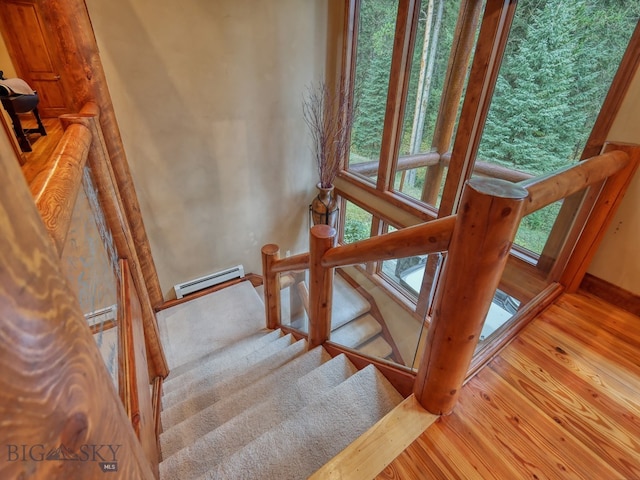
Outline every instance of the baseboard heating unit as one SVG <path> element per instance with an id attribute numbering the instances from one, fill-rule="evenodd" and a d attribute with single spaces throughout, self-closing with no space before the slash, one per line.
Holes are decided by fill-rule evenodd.
<path id="1" fill-rule="evenodd" d="M 174 285 L 175 294 L 177 299 L 180 299 L 187 295 L 203 289 L 208 288 L 233 279 L 244 277 L 244 270 L 242 265 L 238 265 L 233 267 L 217 272 L 176 285 Z"/>

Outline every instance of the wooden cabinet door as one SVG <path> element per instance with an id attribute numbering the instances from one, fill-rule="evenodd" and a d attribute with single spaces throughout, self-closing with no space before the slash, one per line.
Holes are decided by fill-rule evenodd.
<path id="1" fill-rule="evenodd" d="M 49 42 L 44 20 L 39 12 L 37 0 L 5 0 L 0 2 L 0 22 L 3 36 L 18 75 L 37 91 L 40 98 L 38 109 L 42 117 L 56 117 L 68 112 L 60 71 L 57 67 L 55 48 Z"/>

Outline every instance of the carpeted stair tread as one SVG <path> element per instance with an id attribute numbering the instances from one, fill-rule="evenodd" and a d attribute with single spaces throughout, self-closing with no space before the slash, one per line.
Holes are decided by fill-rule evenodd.
<path id="1" fill-rule="evenodd" d="M 250 282 L 246 281 L 237 284 L 172 307 L 157 312 L 158 328 L 170 371 L 212 351 L 233 343 L 252 333 L 264 328 L 264 305 Z"/>
<path id="2" fill-rule="evenodd" d="M 368 429 L 400 402 L 402 398 L 381 374 L 371 365 L 350 377 L 314 403 L 294 412 L 283 422 L 266 432 L 202 475 L 199 479 L 240 479 L 281 480 L 306 478 L 323 465 Z"/>
<path id="3" fill-rule="evenodd" d="M 315 403 L 338 385 L 357 372 L 356 368 L 347 360 L 345 356 L 341 355 L 324 364 L 298 379 L 290 381 L 291 385 L 263 401 L 259 402 L 200 438 L 188 447 L 165 459 L 161 467 L 162 479 L 194 478 L 206 472 L 214 465 L 222 461 L 267 431 L 285 421 L 295 412 L 303 409 L 308 405 Z"/>
<path id="4" fill-rule="evenodd" d="M 332 303 L 332 314 L 331 327 L 332 331 L 337 329 L 356 318 L 359 317 L 370 311 L 371 306 L 367 300 L 361 295 L 339 275 L 334 275 L 334 285 Z"/>
<path id="5" fill-rule="evenodd" d="M 175 384 L 163 397 L 163 405 L 165 408 L 171 406 L 205 387 L 210 386 L 214 383 L 222 381 L 227 378 L 236 376 L 258 363 L 293 344 L 296 340 L 289 334 L 288 334 L 256 350 L 241 358 L 236 359 L 230 365 L 225 363 L 225 367 L 222 371 L 217 368 L 215 362 L 205 364 L 202 368 L 198 368 L 198 373 L 201 374 L 196 377 L 183 375 L 184 379 Z"/>
<path id="6" fill-rule="evenodd" d="M 282 382 L 302 376 L 331 358 L 322 348 L 316 348 L 297 357 L 288 362 L 278 369 L 271 372 L 257 381 L 217 401 L 208 396 L 201 396 L 184 401 L 162 412 L 162 424 L 165 430 L 163 441 L 175 434 L 169 432 L 176 426 L 184 427 L 179 422 L 192 424 L 195 417 L 206 418 L 210 422 L 214 417 L 220 424 L 240 412 L 246 405 L 243 401 L 255 401 L 258 397 L 252 398 L 252 395 L 259 395 L 264 398 L 275 390 L 281 388 Z M 163 453 L 168 452 L 163 447 Z"/>
<path id="7" fill-rule="evenodd" d="M 359 353 L 372 357 L 384 359 L 392 355 L 393 351 L 391 346 L 382 336 L 378 336 L 373 339 L 365 344 L 361 346 L 357 349 Z"/>
<path id="8" fill-rule="evenodd" d="M 264 347 L 284 336 L 281 330 L 279 329 L 273 331 L 263 330 L 261 333 L 248 336 L 236 343 L 215 351 L 196 360 L 183 365 L 186 368 L 180 368 L 178 373 L 172 371 L 170 375 L 163 383 L 163 389 L 167 394 L 180 385 L 201 377 L 205 375 L 210 375 L 224 370 L 233 365 L 239 360 Z"/>
<path id="9" fill-rule="evenodd" d="M 263 377 L 276 370 L 295 358 L 305 353 L 307 349 L 307 344 L 306 340 L 300 340 L 257 363 L 248 367 L 244 372 L 236 375 L 228 376 L 221 380 L 205 378 L 199 383 L 193 385 L 193 390 L 186 392 L 182 398 L 174 402 L 171 406 L 177 405 L 180 403 L 187 402 L 192 405 L 192 408 L 213 403 L 259 380 Z"/>
<path id="10" fill-rule="evenodd" d="M 352 348 L 356 348 L 381 333 L 382 327 L 378 321 L 370 314 L 368 313 L 350 322 L 331 332 L 331 341 L 344 346 Z"/>
<path id="11" fill-rule="evenodd" d="M 235 356 L 244 356 L 254 350 L 283 336 L 281 329 L 271 330 L 264 328 L 249 334 L 236 342 L 228 344 L 204 354 L 200 357 L 180 365 L 171 369 L 170 373 L 163 383 L 163 386 L 176 379 L 184 373 L 203 363 L 214 359 Z"/>

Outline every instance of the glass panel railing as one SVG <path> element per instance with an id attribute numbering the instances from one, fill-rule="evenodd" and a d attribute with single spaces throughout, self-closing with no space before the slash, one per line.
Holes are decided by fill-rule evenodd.
<path id="1" fill-rule="evenodd" d="M 301 272 L 289 272 L 280 274 L 280 283 L 281 287 L 280 294 L 280 306 L 281 324 L 297 330 L 305 334 L 309 334 L 308 325 L 308 317 L 307 313 L 308 303 L 308 270 Z"/>
<path id="2" fill-rule="evenodd" d="M 91 181 L 88 168 L 85 168 L 85 175 L 75 204 L 69 229 L 61 258 L 61 264 L 72 290 L 76 295 L 81 308 L 90 327 L 108 370 L 118 389 L 118 300 L 119 270 L 113 240 L 106 226 L 103 214 L 98 202 L 96 190 Z"/>

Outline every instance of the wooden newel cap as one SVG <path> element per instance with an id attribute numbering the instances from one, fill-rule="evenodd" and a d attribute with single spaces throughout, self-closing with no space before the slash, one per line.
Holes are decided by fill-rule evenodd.
<path id="1" fill-rule="evenodd" d="M 313 237 L 320 238 L 334 238 L 337 234 L 336 229 L 328 225 L 323 224 L 314 225 L 311 229 L 311 233 Z"/>
<path id="2" fill-rule="evenodd" d="M 262 247 L 261 252 L 266 255 L 274 255 L 279 253 L 279 246 L 275 244 L 267 244 Z"/>
<path id="3" fill-rule="evenodd" d="M 529 193 L 524 187 L 509 181 L 500 179 L 481 177 L 479 178 L 473 178 L 467 181 L 466 185 L 470 188 L 481 194 L 497 197 L 514 199 L 515 200 L 527 198 Z"/>

